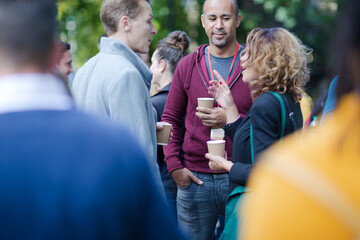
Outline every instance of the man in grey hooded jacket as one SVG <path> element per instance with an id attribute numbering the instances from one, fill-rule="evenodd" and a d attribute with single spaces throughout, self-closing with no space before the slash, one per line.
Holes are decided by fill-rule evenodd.
<path id="1" fill-rule="evenodd" d="M 152 75 L 149 69 L 136 53 L 148 53 L 152 36 L 158 32 L 152 22 L 153 16 L 149 1 L 145 0 L 130 1 L 118 0 L 104 0 L 101 10 L 100 16 L 108 36 L 101 38 L 100 48 L 100 52 L 92 58 L 81 68 L 77 72 L 73 81 L 72 90 L 77 106 L 87 112 L 108 117 L 112 120 L 127 126 L 130 131 L 139 139 L 148 157 L 149 163 L 159 186 L 159 191 L 163 191 L 159 170 L 156 159 L 157 154 L 156 141 L 156 113 L 151 104 L 150 100 L 149 91 Z"/>

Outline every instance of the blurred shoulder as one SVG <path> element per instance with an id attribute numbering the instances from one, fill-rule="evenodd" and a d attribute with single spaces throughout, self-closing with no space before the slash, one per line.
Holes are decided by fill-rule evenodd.
<path id="1" fill-rule="evenodd" d="M 254 102 L 252 108 L 255 109 L 268 109 L 273 107 L 279 104 L 279 100 L 272 94 L 268 92 L 266 92 L 257 97 Z"/>

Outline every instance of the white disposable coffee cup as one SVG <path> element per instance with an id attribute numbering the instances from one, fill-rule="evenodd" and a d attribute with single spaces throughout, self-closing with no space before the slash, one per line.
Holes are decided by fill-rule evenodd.
<path id="1" fill-rule="evenodd" d="M 164 123 L 163 126 L 164 127 L 160 130 L 157 130 L 157 145 L 167 145 L 170 139 L 171 132 L 172 128 L 172 125 L 168 123 Z"/>
<path id="2" fill-rule="evenodd" d="M 209 108 L 213 109 L 214 99 L 215 98 L 197 98 L 198 102 L 198 106 L 201 107 Z"/>
<path id="3" fill-rule="evenodd" d="M 217 156 L 219 156 L 223 158 L 225 157 L 224 151 L 225 153 L 225 140 L 210 140 L 212 141 L 207 141 L 208 152 L 212 155 Z"/>

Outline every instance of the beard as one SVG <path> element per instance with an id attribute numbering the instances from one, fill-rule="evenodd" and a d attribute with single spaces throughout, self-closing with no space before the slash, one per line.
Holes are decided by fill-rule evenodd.
<path id="1" fill-rule="evenodd" d="M 218 40 L 215 36 L 214 38 L 214 34 L 211 35 L 211 39 L 210 40 L 213 45 L 219 48 L 222 48 L 226 46 L 228 42 L 229 38 L 227 34 L 224 32 L 220 32 L 226 35 L 223 38 L 219 39 Z"/>

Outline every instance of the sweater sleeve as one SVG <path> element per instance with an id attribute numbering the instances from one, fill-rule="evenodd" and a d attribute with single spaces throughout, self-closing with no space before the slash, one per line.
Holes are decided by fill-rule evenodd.
<path id="1" fill-rule="evenodd" d="M 269 93 L 266 93 L 261 95 L 251 111 L 251 120 L 253 131 L 254 158 L 256 162 L 258 154 L 266 149 L 280 138 L 279 133 L 281 126 L 281 110 L 279 101 L 276 97 Z"/>
<path id="2" fill-rule="evenodd" d="M 165 106 L 164 111 L 162 117 L 162 121 L 172 124 L 173 130 L 173 136 L 168 145 L 163 147 L 165 156 L 165 162 L 167 163 L 168 171 L 171 172 L 176 169 L 183 168 L 183 166 L 179 158 L 179 147 L 181 140 L 181 136 L 182 120 L 186 112 L 187 100 L 187 95 L 184 86 L 184 79 L 186 75 L 182 68 L 183 63 L 181 60 L 175 71 L 167 100 Z"/>
<path id="3" fill-rule="evenodd" d="M 249 176 L 249 174 L 252 168 L 252 165 L 239 162 L 235 162 L 231 169 L 230 170 L 229 175 L 229 179 L 230 181 L 239 185 L 246 185 L 247 180 Z"/>
<path id="4" fill-rule="evenodd" d="M 223 128 L 225 132 L 229 137 L 231 140 L 232 142 L 236 131 L 236 130 L 241 123 L 244 117 L 242 116 L 244 115 L 240 115 L 240 116 L 235 122 L 228 124 L 226 124 Z"/>
<path id="5" fill-rule="evenodd" d="M 270 94 L 263 94 L 255 101 L 251 109 L 250 121 L 252 125 L 253 133 L 253 139 L 254 159 L 255 163 L 259 155 L 259 154 L 279 139 L 279 130 L 281 123 L 281 110 L 279 101 L 275 97 Z M 249 163 L 235 162 L 229 173 L 229 177 L 230 181 L 240 185 L 246 185 L 248 178 L 253 166 Z"/>

